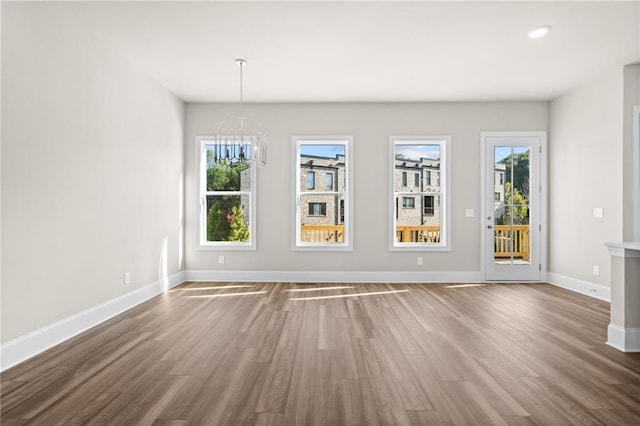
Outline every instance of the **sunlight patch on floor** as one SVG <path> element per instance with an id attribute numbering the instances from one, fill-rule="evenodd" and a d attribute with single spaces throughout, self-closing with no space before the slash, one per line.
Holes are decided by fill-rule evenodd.
<path id="1" fill-rule="evenodd" d="M 338 295 L 320 296 L 308 297 L 294 298 L 288 299 L 294 301 L 302 301 L 317 300 L 326 299 L 347 298 L 368 296 L 383 295 L 398 293 L 403 293 L 411 291 L 409 290 L 392 290 L 388 291 L 372 292 Z"/>
<path id="2" fill-rule="evenodd" d="M 176 288 L 172 290 L 185 291 L 191 291 L 212 290 L 226 289 L 239 288 L 249 288 L 256 287 L 253 285 L 234 285 L 230 286 L 219 286 L 199 287 L 177 288 Z"/>
<path id="3" fill-rule="evenodd" d="M 258 291 L 254 292 L 234 293 L 210 294 L 212 295 L 201 295 L 187 296 L 185 297 L 192 298 L 216 298 L 225 297 L 242 296 L 255 295 L 267 293 L 267 291 Z"/>
<path id="4" fill-rule="evenodd" d="M 444 287 L 447 288 L 458 288 L 475 287 L 482 287 L 486 285 L 484 284 L 459 284 L 457 285 L 448 285 Z"/>
<path id="5" fill-rule="evenodd" d="M 336 286 L 332 287 L 316 287 L 312 288 L 294 289 L 290 289 L 284 291 L 286 292 L 300 292 L 321 291 L 326 291 L 342 289 L 350 289 L 354 287 L 352 286 Z"/>

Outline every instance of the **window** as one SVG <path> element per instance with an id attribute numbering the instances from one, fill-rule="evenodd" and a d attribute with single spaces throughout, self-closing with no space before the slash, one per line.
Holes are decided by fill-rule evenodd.
<path id="1" fill-rule="evenodd" d="M 417 172 L 414 176 L 414 186 L 416 187 L 420 187 L 420 174 L 418 173 Z"/>
<path id="2" fill-rule="evenodd" d="M 315 172 L 308 172 L 307 175 L 307 189 L 311 189 L 309 190 L 315 189 Z"/>
<path id="3" fill-rule="evenodd" d="M 389 207 L 390 233 L 390 250 L 450 251 L 448 200 L 448 175 L 449 171 L 447 154 L 450 138 L 446 136 L 404 136 L 406 137 L 390 137 L 390 172 L 391 198 Z M 416 177 L 414 187 L 406 188 L 406 170 L 420 170 Z M 424 176 L 423 186 L 419 183 L 420 176 Z M 422 205 L 416 206 L 416 201 Z"/>
<path id="4" fill-rule="evenodd" d="M 294 208 L 295 226 L 293 249 L 298 250 L 352 250 L 352 225 L 350 221 L 352 216 L 351 189 L 351 137 L 322 137 L 293 137 L 294 178 L 296 191 Z M 314 184 L 310 185 L 310 175 L 313 175 Z"/>
<path id="5" fill-rule="evenodd" d="M 198 249 L 255 250 L 256 245 L 255 236 L 255 202 L 256 168 L 243 163 L 228 160 L 218 161 L 216 153 L 226 148 L 216 143 L 213 137 L 198 136 L 196 140 L 196 149 L 198 169 L 198 206 L 197 237 Z M 249 153 L 251 148 L 250 140 L 247 140 L 246 149 Z"/>
<path id="6" fill-rule="evenodd" d="M 415 199 L 412 197 L 403 197 L 402 202 L 403 200 L 403 208 L 407 209 L 411 209 L 415 208 Z"/>
<path id="7" fill-rule="evenodd" d="M 312 203 L 308 203 L 308 214 L 311 216 L 326 216 L 326 203 L 310 202 Z"/>
<path id="8" fill-rule="evenodd" d="M 500 202 L 501 200 L 501 194 L 499 192 L 495 192 L 494 195 L 494 201 L 496 202 Z"/>
<path id="9" fill-rule="evenodd" d="M 424 196 L 423 199 L 423 214 L 426 216 L 433 216 L 434 214 L 434 196 Z"/>

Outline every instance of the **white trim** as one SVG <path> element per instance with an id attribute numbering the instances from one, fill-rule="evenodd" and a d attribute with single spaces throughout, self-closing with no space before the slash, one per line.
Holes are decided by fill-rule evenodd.
<path id="1" fill-rule="evenodd" d="M 539 225 L 538 253 L 531 252 L 531 267 L 537 269 L 537 278 L 531 280 L 539 283 L 545 279 L 548 268 L 547 252 L 548 236 L 547 228 L 548 218 L 548 204 L 547 151 L 548 139 L 546 131 L 484 131 L 480 133 L 481 165 L 480 187 L 481 201 L 481 219 L 480 223 L 481 231 L 481 270 L 484 281 L 492 281 L 499 277 L 489 279 L 487 275 L 488 271 L 487 234 L 486 229 L 487 223 L 485 219 L 490 215 L 487 209 L 487 173 L 487 151 L 488 138 L 508 138 L 505 144 L 518 145 L 512 140 L 536 138 L 541 152 L 531 152 L 531 162 L 537 155 L 540 167 L 538 176 L 540 188 L 538 195 L 539 212 L 537 225 L 532 218 L 531 225 L 532 233 Z M 519 277 L 506 277 L 506 279 L 515 279 L 520 281 Z M 494 191 L 492 189 L 490 193 L 492 200 Z M 533 198 L 534 188 L 531 188 Z"/>
<path id="2" fill-rule="evenodd" d="M 461 271 L 457 272 L 439 271 L 431 271 L 425 272 L 415 271 L 284 271 L 205 270 L 188 270 L 185 274 L 186 281 L 241 282 L 333 282 L 338 283 L 345 282 L 400 283 L 476 283 L 481 282 L 481 274 L 477 271 Z"/>
<path id="3" fill-rule="evenodd" d="M 607 340 L 606 344 L 623 352 L 640 352 L 640 328 L 624 328 L 615 324 L 610 323 L 607 330 L 608 332 Z"/>
<path id="4" fill-rule="evenodd" d="M 611 301 L 611 295 L 609 287 L 594 283 L 554 273 L 549 272 L 547 282 L 555 286 L 559 287 L 585 295 L 598 299 L 609 302 Z"/>
<path id="5" fill-rule="evenodd" d="M 634 241 L 640 242 L 640 106 L 634 106 L 633 111 L 633 174 L 633 188 L 634 210 Z"/>
<path id="6" fill-rule="evenodd" d="M 148 285 L 101 304 L 92 307 L 5 343 L 0 346 L 0 372 L 16 365 L 91 328 L 152 298 L 162 293 L 164 290 L 162 281 L 157 281 Z M 169 277 L 168 289 L 184 282 L 185 272 L 181 271 Z"/>
<path id="7" fill-rule="evenodd" d="M 608 253 L 610 256 L 626 258 L 636 258 L 640 257 L 640 242 L 630 242 L 626 243 L 604 243 L 608 250 Z"/>
<path id="8" fill-rule="evenodd" d="M 353 136 L 347 135 L 335 135 L 301 136 L 292 136 L 292 184 L 294 189 L 293 204 L 294 229 L 292 233 L 291 251 L 353 251 L 354 232 L 353 213 L 354 204 L 353 177 Z M 345 243 L 305 243 L 300 241 L 300 232 L 301 228 L 298 202 L 300 198 L 300 165 L 299 158 L 301 145 L 345 145 L 345 170 L 346 187 L 344 191 L 344 198 L 346 205 L 344 213 Z M 318 195 L 327 195 L 328 192 L 318 191 Z M 336 177 L 336 182 L 339 182 L 339 177 Z"/>
<path id="9" fill-rule="evenodd" d="M 388 176 L 389 180 L 388 233 L 388 241 L 389 251 L 449 252 L 452 250 L 451 226 L 451 193 L 450 188 L 451 166 L 451 136 L 447 135 L 396 135 L 389 137 L 389 166 Z M 440 216 L 440 243 L 396 243 L 396 231 L 395 206 L 396 194 L 409 195 L 395 189 L 395 148 L 399 145 L 436 145 L 440 146 L 440 189 L 439 193 L 440 201 L 440 212 L 445 211 Z M 417 192 L 421 197 L 428 194 Z"/>
<path id="10" fill-rule="evenodd" d="M 196 251 L 255 251 L 257 248 L 257 196 L 257 170 L 256 163 L 251 163 L 251 191 L 235 191 L 230 195 L 247 195 L 246 192 L 249 192 L 250 205 L 249 238 L 249 242 L 227 242 L 223 241 L 215 242 L 206 242 L 206 221 L 207 213 L 204 203 L 203 194 L 206 188 L 206 180 L 204 163 L 206 160 L 206 145 L 215 143 L 215 136 L 196 136 L 195 161 L 195 166 L 196 174 L 195 185 L 198 207 L 195 212 Z"/>

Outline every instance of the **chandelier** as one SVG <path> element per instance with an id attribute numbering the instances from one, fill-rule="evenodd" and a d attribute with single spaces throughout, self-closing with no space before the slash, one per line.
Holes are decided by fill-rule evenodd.
<path id="1" fill-rule="evenodd" d="M 243 69 L 248 62 L 244 59 L 236 59 L 235 62 L 239 67 L 240 83 L 240 111 L 239 115 L 229 117 L 218 124 L 215 136 L 215 160 L 220 163 L 242 165 L 249 166 L 254 163 L 260 166 L 266 165 L 266 136 L 259 122 L 251 118 L 244 115 L 243 92 Z"/>

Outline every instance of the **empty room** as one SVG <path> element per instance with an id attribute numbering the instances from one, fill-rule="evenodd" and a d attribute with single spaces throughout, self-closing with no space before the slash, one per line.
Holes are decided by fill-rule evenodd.
<path id="1" fill-rule="evenodd" d="M 636 425 L 640 416 L 640 1 L 218 1 L 1 1 L 0 423 L 4 425 L 476 425 Z"/>

